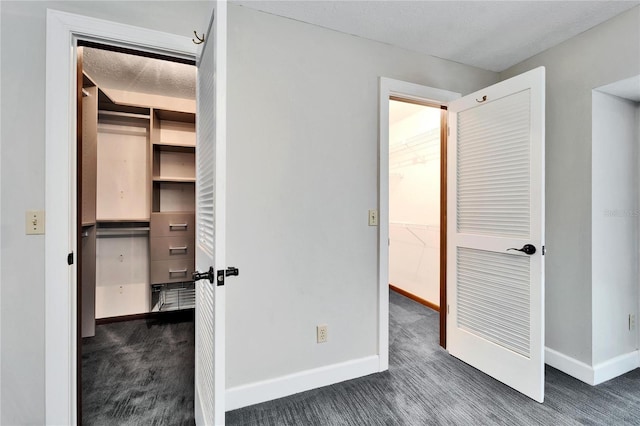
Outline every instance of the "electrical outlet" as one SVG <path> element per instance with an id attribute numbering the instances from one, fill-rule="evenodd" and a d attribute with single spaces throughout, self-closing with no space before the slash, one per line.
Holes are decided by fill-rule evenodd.
<path id="1" fill-rule="evenodd" d="M 378 211 L 375 209 L 370 209 L 369 212 L 369 226 L 377 226 L 378 224 Z"/>
<path id="2" fill-rule="evenodd" d="M 328 338 L 328 326 L 326 325 L 318 325 L 317 328 L 317 343 L 323 343 L 327 342 Z"/>
<path id="3" fill-rule="evenodd" d="M 635 314 L 629 314 L 629 330 L 634 330 L 636 325 L 635 323 L 636 321 Z"/>

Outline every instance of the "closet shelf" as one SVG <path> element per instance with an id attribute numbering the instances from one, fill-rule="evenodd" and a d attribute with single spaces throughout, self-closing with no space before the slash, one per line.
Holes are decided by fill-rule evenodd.
<path id="1" fill-rule="evenodd" d="M 403 222 L 389 222 L 390 226 L 394 226 L 399 227 L 404 229 L 408 232 L 420 242 L 423 247 L 427 247 L 428 245 L 426 241 L 419 235 L 415 231 L 421 230 L 434 231 L 439 232 L 440 228 L 438 225 L 432 225 L 418 224 Z"/>
<path id="2" fill-rule="evenodd" d="M 196 179 L 195 177 L 168 177 L 154 176 L 153 179 L 154 182 L 165 182 L 184 183 L 195 183 Z"/>
<path id="3" fill-rule="evenodd" d="M 195 153 L 195 145 L 191 144 L 176 142 L 177 143 L 165 142 L 154 142 L 153 145 L 155 149 L 162 151 L 178 152 L 191 153 Z"/>
<path id="4" fill-rule="evenodd" d="M 150 115 L 148 114 L 142 114 L 122 112 L 117 111 L 105 110 L 98 110 L 98 115 L 107 116 L 112 116 L 117 117 L 128 118 L 148 120 L 150 119 Z"/>
<path id="5" fill-rule="evenodd" d="M 96 237 L 111 236 L 145 236 L 149 234 L 149 227 L 130 227 L 118 228 L 112 227 L 114 228 L 99 228 L 96 233 Z"/>
<path id="6" fill-rule="evenodd" d="M 390 221 L 389 224 L 393 226 L 397 226 L 399 227 L 416 229 L 427 230 L 439 230 L 440 226 L 438 225 L 434 225 L 420 224 L 404 222 L 396 222 Z"/>
<path id="7" fill-rule="evenodd" d="M 104 224 L 148 224 L 151 218 L 147 217 L 145 218 L 128 218 L 124 219 L 120 218 L 101 218 L 97 219 L 97 224 L 99 227 Z"/>

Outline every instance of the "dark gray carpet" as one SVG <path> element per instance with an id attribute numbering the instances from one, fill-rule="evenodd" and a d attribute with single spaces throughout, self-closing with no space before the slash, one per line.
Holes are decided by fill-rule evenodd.
<path id="1" fill-rule="evenodd" d="M 589 386 L 550 367 L 546 369 L 545 404 L 539 404 L 450 356 L 438 346 L 438 314 L 394 292 L 390 292 L 390 367 L 389 371 L 229 412 L 226 416 L 227 425 L 327 425 L 571 425 L 640 425 L 640 373 L 638 369 L 596 387 Z M 84 425 L 193 425 L 193 321 L 135 321 L 98 326 L 96 338 L 86 339 L 83 346 Z"/>
<path id="2" fill-rule="evenodd" d="M 138 320 L 100 325 L 96 327 L 96 336 L 83 339 L 82 370 L 82 405 L 84 425 L 194 425 L 194 332 L 193 311 L 166 314 L 149 320 Z"/>
<path id="3" fill-rule="evenodd" d="M 227 425 L 459 425 L 640 425 L 640 370 L 636 370 L 596 387 L 589 386 L 550 367 L 546 369 L 545 404 L 539 404 L 452 357 L 438 346 L 438 313 L 422 306 L 394 292 L 390 292 L 390 366 L 389 371 L 229 412 L 226 416 Z"/>

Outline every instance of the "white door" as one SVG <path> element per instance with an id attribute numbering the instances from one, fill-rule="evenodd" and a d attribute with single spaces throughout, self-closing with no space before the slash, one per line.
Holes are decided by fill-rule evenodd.
<path id="1" fill-rule="evenodd" d="M 201 272 L 212 270 L 212 282 L 207 278 L 196 281 L 195 358 L 195 416 L 197 425 L 223 425 L 225 417 L 225 288 L 217 278 L 220 271 L 224 280 L 225 268 L 225 200 L 226 162 L 226 2 L 216 1 L 214 12 L 198 62 L 197 91 L 197 133 L 196 162 L 197 172 L 196 197 L 196 269 Z"/>
<path id="2" fill-rule="evenodd" d="M 449 103 L 448 194 L 447 296 L 449 307 L 447 322 L 447 348 L 451 354 L 539 402 L 543 402 L 544 396 L 544 108 L 545 70 L 541 67 Z"/>

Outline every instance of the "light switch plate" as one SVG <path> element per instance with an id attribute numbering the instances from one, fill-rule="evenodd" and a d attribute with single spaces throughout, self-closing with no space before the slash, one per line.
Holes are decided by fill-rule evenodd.
<path id="1" fill-rule="evenodd" d="M 369 226 L 377 226 L 378 224 L 378 211 L 375 209 L 370 209 L 369 212 Z"/>
<path id="2" fill-rule="evenodd" d="M 26 212 L 25 219 L 25 229 L 27 235 L 41 235 L 45 233 L 45 216 L 44 211 L 40 210 L 31 210 Z"/>

